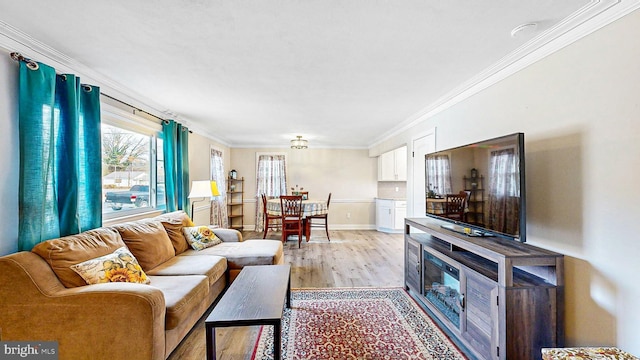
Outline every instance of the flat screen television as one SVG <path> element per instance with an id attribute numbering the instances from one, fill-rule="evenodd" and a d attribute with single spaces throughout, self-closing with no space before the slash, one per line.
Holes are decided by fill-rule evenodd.
<path id="1" fill-rule="evenodd" d="M 426 195 L 426 216 L 444 221 L 443 227 L 472 236 L 501 237 L 526 242 L 526 217 L 524 133 L 515 133 L 462 146 L 439 151 L 425 155 Z M 455 198 L 464 199 L 464 205 L 456 209 Z"/>

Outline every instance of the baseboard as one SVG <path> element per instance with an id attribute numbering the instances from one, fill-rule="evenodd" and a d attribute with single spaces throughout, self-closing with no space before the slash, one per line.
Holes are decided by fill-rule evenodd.
<path id="1" fill-rule="evenodd" d="M 375 225 L 371 224 L 339 224 L 335 225 L 329 224 L 329 230 L 376 230 Z M 243 231 L 255 231 L 255 225 L 246 225 L 243 227 Z M 325 231 L 322 229 L 313 229 L 312 232 L 321 231 Z"/>

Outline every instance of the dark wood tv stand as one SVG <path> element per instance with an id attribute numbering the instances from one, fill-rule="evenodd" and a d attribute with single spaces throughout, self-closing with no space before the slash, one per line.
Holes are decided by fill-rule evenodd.
<path id="1" fill-rule="evenodd" d="M 405 218 L 405 286 L 416 299 L 428 309 L 473 356 L 482 359 L 542 359 L 541 348 L 564 346 L 564 282 L 563 255 L 513 240 L 496 237 L 471 237 L 441 227 L 442 221 L 429 218 Z M 458 314 L 453 320 L 427 299 L 428 289 L 433 287 L 425 279 L 427 275 L 431 277 L 434 273 L 425 260 L 450 266 L 459 278 Z"/>

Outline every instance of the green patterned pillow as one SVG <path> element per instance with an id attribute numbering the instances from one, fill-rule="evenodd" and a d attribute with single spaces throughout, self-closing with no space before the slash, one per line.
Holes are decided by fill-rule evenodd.
<path id="1" fill-rule="evenodd" d="M 217 228 L 217 226 L 196 226 L 194 227 L 184 227 L 183 232 L 187 241 L 193 249 L 197 251 L 223 243 L 214 233 L 211 229 Z"/>
<path id="2" fill-rule="evenodd" d="M 127 247 L 120 247 L 113 253 L 85 261 L 81 263 L 71 266 L 71 269 L 80 275 L 89 285 L 93 284 L 113 282 L 127 282 L 149 284 L 150 280 L 144 272 L 136 259 Z"/>

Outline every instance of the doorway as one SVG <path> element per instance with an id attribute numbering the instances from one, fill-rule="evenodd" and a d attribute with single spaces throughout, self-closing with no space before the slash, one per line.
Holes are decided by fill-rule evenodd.
<path id="1" fill-rule="evenodd" d="M 426 205 L 425 201 L 426 195 L 425 172 L 425 155 L 436 150 L 435 135 L 435 128 L 413 139 L 412 144 L 412 176 L 411 180 L 412 184 L 411 191 L 411 205 L 409 217 L 424 217 L 426 213 Z"/>

